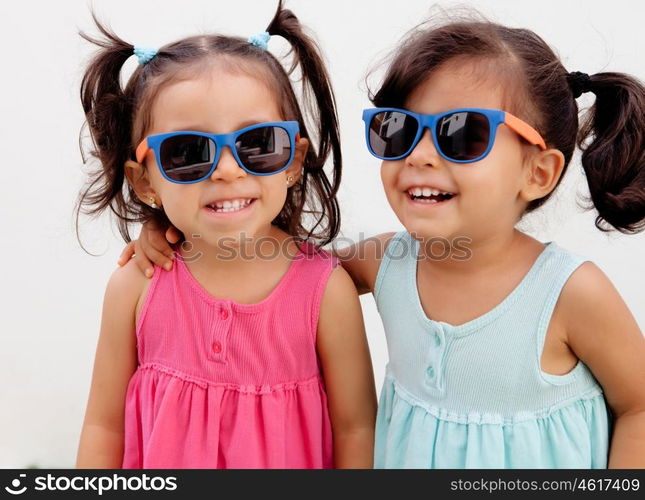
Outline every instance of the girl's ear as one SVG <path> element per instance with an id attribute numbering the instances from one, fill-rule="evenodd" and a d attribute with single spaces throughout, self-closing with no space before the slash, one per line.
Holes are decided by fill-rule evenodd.
<path id="1" fill-rule="evenodd" d="M 131 160 L 127 160 L 124 165 L 126 178 L 140 200 L 148 205 L 156 205 L 156 207 L 161 207 L 161 202 L 151 185 L 148 176 L 146 168 L 143 165 Z"/>
<path id="2" fill-rule="evenodd" d="M 297 141 L 295 146 L 295 150 L 294 157 L 292 164 L 287 168 L 285 172 L 287 176 L 292 176 L 293 180 L 291 184 L 292 185 L 299 180 L 302 172 L 302 168 L 309 146 L 309 139 L 300 137 Z"/>
<path id="3" fill-rule="evenodd" d="M 565 161 L 562 152 L 556 149 L 549 149 L 539 152 L 530 158 L 526 174 L 525 180 L 519 194 L 520 198 L 527 202 L 542 198 L 547 195 L 555 188 L 562 173 Z"/>

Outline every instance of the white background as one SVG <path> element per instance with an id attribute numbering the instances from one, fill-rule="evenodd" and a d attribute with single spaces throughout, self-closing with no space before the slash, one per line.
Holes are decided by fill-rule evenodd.
<path id="1" fill-rule="evenodd" d="M 0 45 L 3 49 L 0 85 L 0 207 L 6 242 L 2 245 L 0 315 L 0 465 L 4 467 L 73 467 L 88 393 L 104 289 L 123 245 L 108 219 L 84 222 L 81 233 L 88 248 L 99 256 L 83 253 L 74 234 L 72 207 L 84 179 L 78 145 L 78 132 L 83 120 L 78 94 L 82 69 L 93 49 L 77 35 L 78 29 L 93 31 L 89 8 L 91 4 L 83 1 L 51 1 L 0 2 Z M 315 34 L 326 56 L 336 91 L 342 132 L 345 169 L 340 197 L 343 217 L 342 236 L 351 238 L 402 229 L 386 202 L 380 182 L 378 161 L 368 154 L 363 143 L 361 110 L 368 105 L 363 78 L 410 28 L 428 16 L 432 1 L 325 1 L 289 0 L 287 4 Z M 645 4 L 639 0 L 540 1 L 492 0 L 470 2 L 489 18 L 508 25 L 533 29 L 557 50 L 567 68 L 592 73 L 607 69 L 631 73 L 645 80 L 643 25 Z M 564 247 L 591 257 L 611 278 L 644 330 L 645 236 L 606 235 L 593 228 L 594 213 L 581 210 L 576 201 L 587 192 L 578 159 L 574 159 L 558 194 L 543 210 L 523 222 L 522 227 L 541 240 L 554 240 Z M 100 19 L 109 23 L 120 36 L 134 44 L 157 46 L 187 35 L 215 31 L 244 36 L 263 31 L 273 14 L 276 2 L 264 0 L 217 1 L 108 0 L 93 2 Z M 381 383 L 387 355 L 382 327 L 371 294 L 362 298 L 378 389 Z M 270 51 L 283 48 L 278 40 L 271 40 Z M 586 95 L 579 102 L 589 105 L 591 97 Z"/>

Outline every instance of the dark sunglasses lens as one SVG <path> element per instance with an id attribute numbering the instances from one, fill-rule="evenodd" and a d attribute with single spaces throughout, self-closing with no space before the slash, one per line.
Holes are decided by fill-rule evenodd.
<path id="1" fill-rule="evenodd" d="M 490 136 L 490 125 L 487 117 L 481 113 L 473 112 L 456 112 L 443 117 L 437 122 L 436 131 L 438 146 L 443 154 L 449 158 L 459 161 L 475 160 L 483 155 L 488 147 Z"/>
<path id="2" fill-rule="evenodd" d="M 401 156 L 407 153 L 411 148 L 418 131 L 419 123 L 414 117 L 400 112 L 390 111 L 385 112 L 381 112 L 373 116 L 369 128 L 369 137 L 370 147 L 377 156 L 383 158 L 393 158 Z"/>
<path id="3" fill-rule="evenodd" d="M 195 181 L 206 176 L 210 170 L 214 160 L 216 149 L 215 143 L 209 138 L 197 135 L 186 134 L 173 136 L 166 139 L 162 142 L 160 149 L 160 154 L 162 167 L 166 175 L 173 180 L 183 182 Z"/>
<path id="4" fill-rule="evenodd" d="M 275 126 L 268 126 L 250 130 L 238 136 L 235 145 L 239 158 L 242 163 L 249 171 L 260 174 L 274 173 L 286 166 L 291 156 L 291 145 L 289 135 L 285 129 Z"/>

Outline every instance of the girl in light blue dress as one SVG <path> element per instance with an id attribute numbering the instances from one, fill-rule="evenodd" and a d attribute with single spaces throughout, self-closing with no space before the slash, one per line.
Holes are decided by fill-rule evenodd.
<path id="1" fill-rule="evenodd" d="M 363 112 L 368 150 L 382 161 L 381 176 L 387 200 L 406 230 L 395 234 L 387 232 L 337 253 L 361 293 L 372 292 L 384 324 L 389 358 L 377 416 L 375 466 L 382 468 L 566 468 L 645 467 L 645 339 L 622 298 L 596 265 L 552 242 L 543 243 L 515 229 L 523 215 L 541 206 L 560 184 L 578 141 L 599 229 L 635 233 L 645 226 L 645 88 L 636 78 L 620 73 L 587 74 L 567 71 L 552 50 L 533 32 L 490 23 L 465 21 L 416 31 L 398 48 L 379 89 L 371 98 L 376 107 Z M 139 242 L 130 244 L 121 257 L 126 258 L 136 249 L 138 264 L 145 269 L 147 253 L 161 266 L 168 248 L 162 231 L 144 228 Z M 595 93 L 595 104 L 579 127 L 576 99 L 585 92 Z"/>
<path id="2" fill-rule="evenodd" d="M 406 231 L 376 237 L 372 259 L 346 262 L 360 288 L 372 291 L 386 331 L 389 358 L 377 416 L 375 466 L 386 468 L 592 468 L 645 466 L 645 339 L 632 315 L 607 278 L 594 264 L 552 242 L 542 243 L 514 228 L 523 214 L 543 204 L 559 184 L 579 138 L 583 147 L 582 162 L 597 211 L 597 227 L 635 233 L 645 225 L 645 88 L 636 78 L 616 73 L 583 74 L 567 72 L 551 49 L 535 33 L 484 22 L 458 22 L 413 33 L 397 51 L 382 84 L 372 98 L 375 108 L 364 111 L 368 150 L 382 160 L 381 175 L 387 198 Z M 577 98 L 586 91 L 596 94 L 596 102 L 579 132 Z"/>

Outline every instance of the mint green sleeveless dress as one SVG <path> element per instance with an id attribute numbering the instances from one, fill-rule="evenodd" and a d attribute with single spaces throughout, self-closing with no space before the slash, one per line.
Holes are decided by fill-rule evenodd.
<path id="1" fill-rule="evenodd" d="M 496 307 L 480 317 L 458 326 L 429 319 L 422 309 L 416 283 L 418 241 L 405 231 L 392 237 L 379 269 L 373 294 L 385 328 L 389 355 L 384 384 L 380 396 L 376 427 L 375 468 L 607 468 L 611 418 L 600 386 L 586 366 L 581 361 L 566 375 L 555 376 L 540 371 L 540 359 L 546 332 L 559 295 L 568 278 L 585 259 L 549 242 L 519 285 Z"/>

